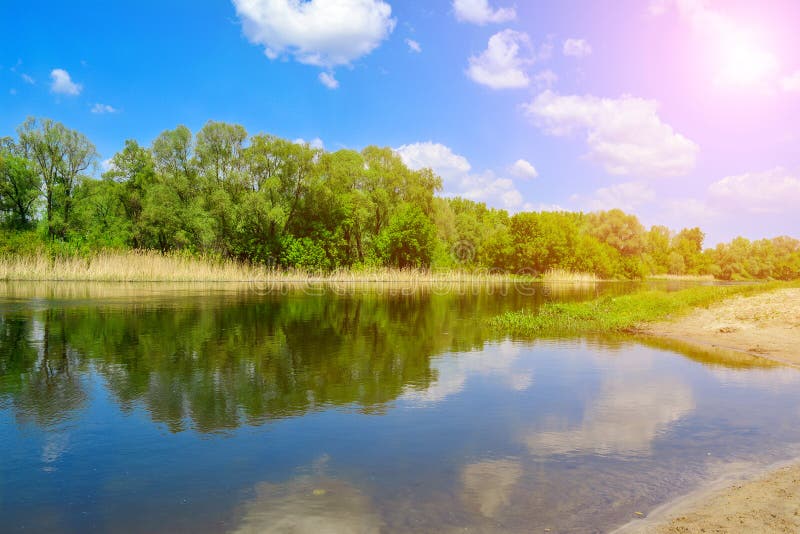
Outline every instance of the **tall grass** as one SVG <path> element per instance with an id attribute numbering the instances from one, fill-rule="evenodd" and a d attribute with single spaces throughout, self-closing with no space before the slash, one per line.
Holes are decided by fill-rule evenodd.
<path id="1" fill-rule="evenodd" d="M 656 280 L 679 281 L 715 281 L 715 277 L 711 274 L 703 275 L 685 275 L 663 274 L 649 275 L 647 279 Z"/>
<path id="2" fill-rule="evenodd" d="M 706 307 L 714 303 L 733 296 L 746 296 L 787 287 L 800 287 L 800 283 L 772 282 L 761 284 L 734 286 L 701 286 L 674 292 L 652 290 L 618 297 L 606 297 L 578 303 L 546 303 L 535 311 L 525 311 L 507 312 L 491 320 L 491 325 L 500 332 L 518 336 L 559 335 L 632 331 L 643 323 L 663 320 L 678 316 L 698 307 Z"/>
<path id="3" fill-rule="evenodd" d="M 324 282 L 350 283 L 375 282 L 412 284 L 416 283 L 497 282 L 519 280 L 519 277 L 491 272 L 448 271 L 442 272 L 408 269 L 371 269 L 352 271 L 336 271 L 328 273 L 317 273 L 294 270 L 284 270 L 226 260 L 202 258 L 180 254 L 163 254 L 152 251 L 103 251 L 84 257 L 77 256 L 51 257 L 43 253 L 27 255 L 10 255 L 0 259 L 0 281 L 81 281 L 104 282 L 253 282 L 268 283 L 299 282 L 303 283 Z"/>
<path id="4" fill-rule="evenodd" d="M 592 284 L 603 280 L 591 273 L 582 273 L 559 269 L 550 269 L 541 276 L 542 281 L 549 282 L 560 282 L 586 284 Z"/>

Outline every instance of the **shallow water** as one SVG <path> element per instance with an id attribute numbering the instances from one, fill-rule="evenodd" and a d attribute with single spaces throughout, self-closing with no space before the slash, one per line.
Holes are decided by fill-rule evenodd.
<path id="1" fill-rule="evenodd" d="M 536 528 L 575 532 L 606 531 L 691 488 L 732 461 L 765 464 L 796 454 L 800 436 L 800 372 L 760 360 L 689 350 L 677 344 L 620 338 L 513 341 L 496 337 L 485 325 L 488 318 L 507 309 L 534 308 L 544 300 L 572 300 L 632 290 L 632 286 L 546 287 L 438 291 L 359 288 L 267 291 L 263 288 L 134 286 L 130 288 L 91 286 L 5 286 L 0 293 L 0 486 L 0 531 L 227 532 L 333 532 L 530 531 Z"/>

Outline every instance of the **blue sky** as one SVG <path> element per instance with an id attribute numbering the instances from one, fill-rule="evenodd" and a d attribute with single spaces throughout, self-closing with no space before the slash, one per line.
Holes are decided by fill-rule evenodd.
<path id="1" fill-rule="evenodd" d="M 161 131 L 183 123 L 196 131 L 209 119 L 241 123 L 252 133 L 269 132 L 292 139 L 321 140 L 328 150 L 376 145 L 396 147 L 410 165 L 430 165 L 445 178 L 445 193 L 460 194 L 514 211 L 557 207 L 576 211 L 619 207 L 638 214 L 645 224 L 664 223 L 674 228 L 699 225 L 708 231 L 710 244 L 741 234 L 751 238 L 800 233 L 800 129 L 797 125 L 800 114 L 800 3 L 791 1 L 630 0 L 535 2 L 503 0 L 319 0 L 145 1 L 135 2 L 4 2 L 0 22 L 0 135 L 10 135 L 28 115 L 52 117 L 88 135 L 107 159 L 130 137 L 147 144 Z M 332 89 L 321 82 L 320 75 L 332 76 L 339 85 Z"/>

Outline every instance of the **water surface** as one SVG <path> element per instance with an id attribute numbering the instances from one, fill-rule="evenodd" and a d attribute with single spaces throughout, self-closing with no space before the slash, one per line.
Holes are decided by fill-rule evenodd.
<path id="1" fill-rule="evenodd" d="M 349 532 L 530 531 L 535 528 L 575 532 L 605 531 L 691 488 L 730 462 L 768 463 L 796 453 L 800 437 L 800 373 L 762 360 L 693 351 L 674 344 L 621 338 L 512 340 L 497 337 L 486 327 L 486 319 L 508 309 L 534 308 L 545 300 L 572 300 L 632 290 L 632 286 L 542 287 L 469 290 L 326 289 L 266 291 L 250 287 L 67 286 L 25 287 L 18 284 L 2 287 L 0 316 L 0 531 L 116 532 L 341 531 Z"/>

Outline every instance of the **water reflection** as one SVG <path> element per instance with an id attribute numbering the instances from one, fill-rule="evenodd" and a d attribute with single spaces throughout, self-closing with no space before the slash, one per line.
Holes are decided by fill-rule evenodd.
<path id="1" fill-rule="evenodd" d="M 487 518 L 494 518 L 509 504 L 512 491 L 522 475 L 523 469 L 522 463 L 515 459 L 500 459 L 498 460 L 486 460 L 466 465 L 462 471 L 463 493 L 462 497 L 468 509 L 476 510 L 483 516 Z"/>
<path id="2" fill-rule="evenodd" d="M 404 398 L 424 403 L 432 403 L 440 401 L 463 390 L 470 376 L 481 375 L 493 375 L 498 377 L 512 389 L 518 391 L 522 391 L 528 388 L 533 382 L 533 375 L 530 370 L 522 369 L 516 369 L 515 365 L 521 353 L 522 348 L 509 340 L 492 347 L 493 356 L 488 359 L 483 351 L 476 351 L 468 352 L 436 358 L 431 365 L 436 378 L 431 385 L 423 389 L 416 387 L 412 388 L 404 394 Z"/>
<path id="3" fill-rule="evenodd" d="M 27 300 L 19 295 L 0 304 L 0 450 L 0 512 L 5 524 L 36 531 L 202 532 L 449 531 L 593 531 L 616 524 L 699 481 L 712 467 L 735 460 L 758 463 L 779 456 L 800 439 L 800 374 L 764 360 L 648 339 L 615 338 L 512 341 L 494 337 L 485 320 L 507 309 L 533 308 L 547 296 L 370 292 L 337 295 L 275 294 L 217 290 L 138 297 L 127 293 L 87 301 L 78 288 L 75 296 Z M 580 291 L 562 298 L 585 298 Z"/>
<path id="4" fill-rule="evenodd" d="M 284 483 L 260 483 L 255 490 L 256 496 L 242 506 L 238 525 L 229 532 L 241 534 L 281 533 L 312 534 L 331 534 L 352 533 L 369 534 L 381 532 L 384 523 L 374 508 L 369 497 L 351 484 L 322 474 L 300 475 Z"/>
<path id="5" fill-rule="evenodd" d="M 588 403 L 579 425 L 573 426 L 566 422 L 556 423 L 548 422 L 544 428 L 537 429 L 526 436 L 525 441 L 532 454 L 560 454 L 580 452 L 590 452 L 598 454 L 620 454 L 629 455 L 649 453 L 653 442 L 658 436 L 669 430 L 671 425 L 692 412 L 695 407 L 692 389 L 681 379 L 648 367 L 648 354 L 638 354 L 633 357 L 627 356 L 609 361 L 602 371 L 603 384 L 597 397 Z"/>

